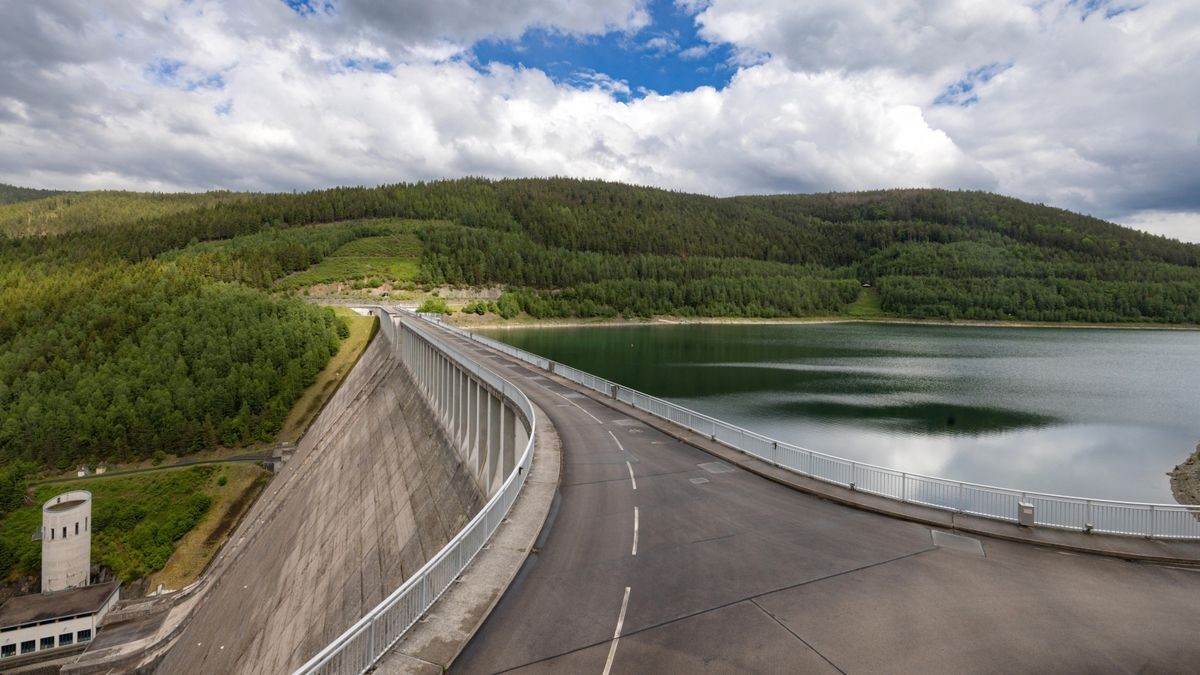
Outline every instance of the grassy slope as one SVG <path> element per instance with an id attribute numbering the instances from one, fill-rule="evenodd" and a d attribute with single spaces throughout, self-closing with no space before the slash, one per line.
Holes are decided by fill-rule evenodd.
<path id="1" fill-rule="evenodd" d="M 343 282 L 362 282 L 374 287 L 385 284 L 409 282 L 415 279 L 419 271 L 421 244 L 415 233 L 410 230 L 392 235 L 362 238 L 347 243 L 321 262 L 305 270 L 288 276 L 278 282 L 277 287 L 282 290 L 295 289 L 321 284 L 331 284 Z"/>
<path id="2" fill-rule="evenodd" d="M 339 350 L 296 402 L 286 418 L 276 438 L 277 442 L 297 442 L 327 401 L 357 362 L 377 330 L 378 320 L 374 317 L 362 316 L 346 308 L 334 308 L 338 314 L 347 317 L 350 323 L 350 335 L 342 344 Z"/>
<path id="3" fill-rule="evenodd" d="M 882 310 L 878 292 L 872 288 L 863 288 L 857 300 L 846 308 L 846 315 L 851 318 L 860 319 L 870 319 L 886 316 Z"/>
<path id="4" fill-rule="evenodd" d="M 221 473 L 226 479 L 226 484 L 222 486 L 217 480 L 211 490 L 213 504 L 198 524 L 178 541 L 174 551 L 164 568 L 150 575 L 148 589 L 152 593 L 160 583 L 167 589 L 181 589 L 197 579 L 224 543 L 229 535 L 252 505 L 270 478 L 270 473 L 256 464 L 228 464 L 221 467 Z"/>
<path id="5" fill-rule="evenodd" d="M 109 567 L 123 581 L 133 581 L 163 566 L 171 554 L 175 542 L 199 522 L 214 503 L 221 467 L 207 465 L 177 469 L 170 469 L 127 476 L 99 477 L 68 482 L 39 485 L 33 492 L 32 504 L 13 511 L 0 522 L 0 541 L 17 556 L 16 565 L 8 571 L 10 575 L 38 574 L 40 570 L 40 543 L 30 537 L 40 526 L 42 504 L 53 496 L 72 490 L 89 490 L 93 496 L 93 520 L 92 561 Z"/>

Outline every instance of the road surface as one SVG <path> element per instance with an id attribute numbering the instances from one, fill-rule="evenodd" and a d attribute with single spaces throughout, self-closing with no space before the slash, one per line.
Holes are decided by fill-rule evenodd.
<path id="1" fill-rule="evenodd" d="M 562 437 L 564 465 L 559 498 L 535 551 L 488 620 L 450 670 L 457 673 L 929 672 L 1193 671 L 1200 658 L 1200 570 L 1129 562 L 997 540 L 935 533 L 928 527 L 838 505 L 768 481 L 667 436 L 533 368 L 443 331 L 445 338 L 513 381 L 546 412 Z"/>

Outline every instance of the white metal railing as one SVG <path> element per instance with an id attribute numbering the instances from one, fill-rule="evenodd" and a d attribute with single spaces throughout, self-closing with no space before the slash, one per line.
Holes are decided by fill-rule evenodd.
<path id="1" fill-rule="evenodd" d="M 451 325 L 434 316 L 428 318 L 450 331 L 558 375 L 573 382 L 705 436 L 768 463 L 817 480 L 908 503 L 1008 522 L 1017 522 L 1019 502 L 1035 506 L 1035 525 L 1068 530 L 1161 539 L 1200 539 L 1200 506 L 1142 503 L 1064 496 L 983 485 L 905 472 L 846 459 L 778 441 L 526 351 L 482 335 Z"/>
<path id="2" fill-rule="evenodd" d="M 413 321 L 406 321 L 403 327 L 439 350 L 473 376 L 487 384 L 517 406 L 527 425 L 528 439 L 515 468 L 506 478 L 498 491 L 469 523 L 422 567 L 373 609 L 297 670 L 295 674 L 348 674 L 365 672 L 402 637 L 447 589 L 485 545 L 507 514 L 527 478 L 532 459 L 536 434 L 535 417 L 532 405 L 524 393 L 505 379 L 476 363 L 431 333 L 422 329 Z M 381 322 L 390 320 L 388 313 L 380 308 Z M 392 349 L 398 349 L 404 362 L 404 350 L 394 344 Z"/>

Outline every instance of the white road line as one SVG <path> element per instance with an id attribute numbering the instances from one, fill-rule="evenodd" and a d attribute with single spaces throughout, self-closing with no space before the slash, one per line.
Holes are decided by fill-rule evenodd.
<path id="1" fill-rule="evenodd" d="M 544 385 L 540 385 L 548 391 L 564 399 L 564 400 L 578 408 L 598 423 L 603 425 L 603 421 L 593 415 L 581 406 L 560 393 L 555 391 Z"/>
<path id="2" fill-rule="evenodd" d="M 625 449 L 619 440 L 610 429 L 608 432 L 618 447 L 622 452 L 625 452 Z"/>
<path id="3" fill-rule="evenodd" d="M 637 556 L 639 523 L 639 512 L 638 507 L 634 507 L 634 529 L 632 551 L 633 556 Z"/>
<path id="4" fill-rule="evenodd" d="M 637 490 L 636 482 L 633 471 L 631 463 L 627 460 L 627 466 L 628 468 L 633 490 Z"/>
<path id="5" fill-rule="evenodd" d="M 613 639 L 603 672 L 603 675 L 609 675 L 615 656 L 618 645 L 625 616 L 631 588 L 626 586 L 624 596 Z"/>

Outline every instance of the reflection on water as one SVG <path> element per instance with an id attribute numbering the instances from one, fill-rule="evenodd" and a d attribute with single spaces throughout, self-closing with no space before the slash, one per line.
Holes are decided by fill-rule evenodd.
<path id="1" fill-rule="evenodd" d="M 691 325 L 507 330 L 494 333 L 499 339 L 714 416 L 808 448 L 897 469 L 995 485 L 1066 494 L 1148 501 L 1172 501 L 1165 473 L 1189 454 L 1200 437 L 1200 332 L 914 326 L 879 324 L 831 324 L 827 325 Z"/>
<path id="2" fill-rule="evenodd" d="M 827 423 L 848 422 L 884 430 L 932 435 L 975 435 L 987 432 L 1046 426 L 1057 421 L 1054 417 L 1009 409 L 959 405 L 933 401 L 876 405 L 859 403 L 841 397 L 834 399 L 790 400 L 771 404 L 766 411 L 782 418 L 806 418 Z"/>

